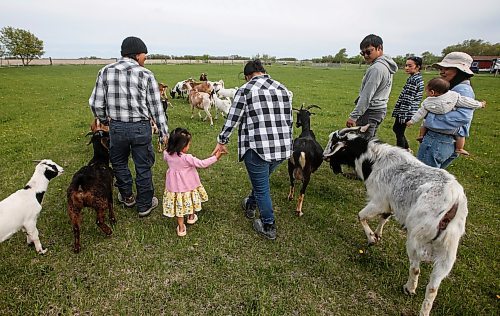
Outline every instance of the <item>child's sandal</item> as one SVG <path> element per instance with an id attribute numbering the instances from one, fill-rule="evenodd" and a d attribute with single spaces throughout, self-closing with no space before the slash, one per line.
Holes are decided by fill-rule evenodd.
<path id="1" fill-rule="evenodd" d="M 187 228 L 185 227 L 184 226 L 184 231 L 181 232 L 180 230 L 180 226 L 177 226 L 177 234 L 180 238 L 181 237 L 185 236 L 187 232 Z"/>
<path id="2" fill-rule="evenodd" d="M 198 218 L 197 214 L 192 214 L 194 215 L 192 219 L 189 218 L 189 215 L 187 220 L 186 222 L 191 225 L 197 222 Z"/>

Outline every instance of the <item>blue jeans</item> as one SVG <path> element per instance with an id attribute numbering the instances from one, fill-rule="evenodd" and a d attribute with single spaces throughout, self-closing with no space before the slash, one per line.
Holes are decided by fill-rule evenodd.
<path id="1" fill-rule="evenodd" d="M 455 152 L 455 139 L 453 135 L 439 133 L 429 130 L 427 131 L 417 153 L 417 158 L 428 166 L 440 168 L 444 169 L 448 167 L 451 162 L 459 156 Z"/>
<path id="2" fill-rule="evenodd" d="M 135 167 L 136 175 L 136 185 L 137 195 L 136 199 L 137 205 L 137 210 L 140 212 L 147 210 L 151 207 L 154 190 L 151 169 L 155 160 L 152 143 L 152 130 L 149 121 L 131 122 L 123 122 L 112 120 L 110 123 L 110 159 L 116 180 L 115 186 L 117 187 L 124 198 L 132 195 L 132 176 L 128 166 L 129 157 L 131 153 Z"/>
<path id="3" fill-rule="evenodd" d="M 282 160 L 270 162 L 263 160 L 254 150 L 248 149 L 243 158 L 252 186 L 252 190 L 249 196 L 248 204 L 253 205 L 257 204 L 260 212 L 260 218 L 264 224 L 271 224 L 275 222 L 270 191 L 270 185 L 269 180 L 272 173 L 282 162 Z"/>

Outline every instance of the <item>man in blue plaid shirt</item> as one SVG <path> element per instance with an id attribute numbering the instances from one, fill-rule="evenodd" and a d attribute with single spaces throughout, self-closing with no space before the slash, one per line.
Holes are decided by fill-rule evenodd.
<path id="1" fill-rule="evenodd" d="M 106 66 L 99 71 L 95 87 L 89 100 L 90 107 L 95 117 L 105 124 L 109 124 L 110 136 L 110 157 L 118 189 L 118 200 L 126 206 L 131 207 L 137 204 L 137 210 L 140 217 L 148 216 L 154 208 L 158 207 L 158 200 L 154 195 L 151 169 L 155 160 L 152 144 L 152 133 L 150 118 L 154 118 L 160 130 L 160 137 L 165 145 L 168 135 L 168 131 L 165 114 L 161 102 L 158 84 L 152 72 L 144 67 L 147 52 L 147 48 L 143 41 L 136 37 L 127 37 L 123 42 L 121 48 L 122 58 L 115 63 Z M 131 153 L 135 165 L 137 200 L 134 196 L 132 190 L 132 176 L 128 166 L 128 161 Z"/>
<path id="2" fill-rule="evenodd" d="M 267 238 L 272 240 L 276 238 L 276 227 L 270 191 L 269 178 L 271 174 L 284 160 L 289 158 L 292 152 L 292 123 L 293 123 L 291 94 L 284 85 L 273 79 L 267 74 L 260 60 L 249 61 L 245 66 L 244 73 L 247 83 L 238 89 L 224 125 L 217 139 L 218 143 L 214 151 L 228 152 L 226 146 L 235 127 L 239 124 L 238 156 L 240 161 L 244 161 L 252 186 L 251 194 L 243 200 L 242 205 L 248 218 L 254 218 L 257 205 L 260 212 L 260 218 L 254 220 L 253 226 L 255 230 Z"/>

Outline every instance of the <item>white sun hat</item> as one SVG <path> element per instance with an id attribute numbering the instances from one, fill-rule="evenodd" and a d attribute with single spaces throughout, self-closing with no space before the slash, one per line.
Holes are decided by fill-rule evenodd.
<path id="1" fill-rule="evenodd" d="M 472 57 L 466 53 L 460 52 L 451 52 L 446 55 L 441 62 L 433 64 L 432 66 L 439 68 L 443 67 L 448 68 L 456 68 L 465 73 L 472 75 L 474 74 L 470 68 L 473 61 Z"/>

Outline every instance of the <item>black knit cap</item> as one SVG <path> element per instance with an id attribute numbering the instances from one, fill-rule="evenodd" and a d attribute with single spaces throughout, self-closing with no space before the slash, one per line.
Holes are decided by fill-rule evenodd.
<path id="1" fill-rule="evenodd" d="M 140 38 L 131 36 L 124 39 L 121 46 L 121 55 L 123 56 L 127 56 L 131 54 L 133 54 L 148 53 L 147 48 L 145 44 Z"/>

